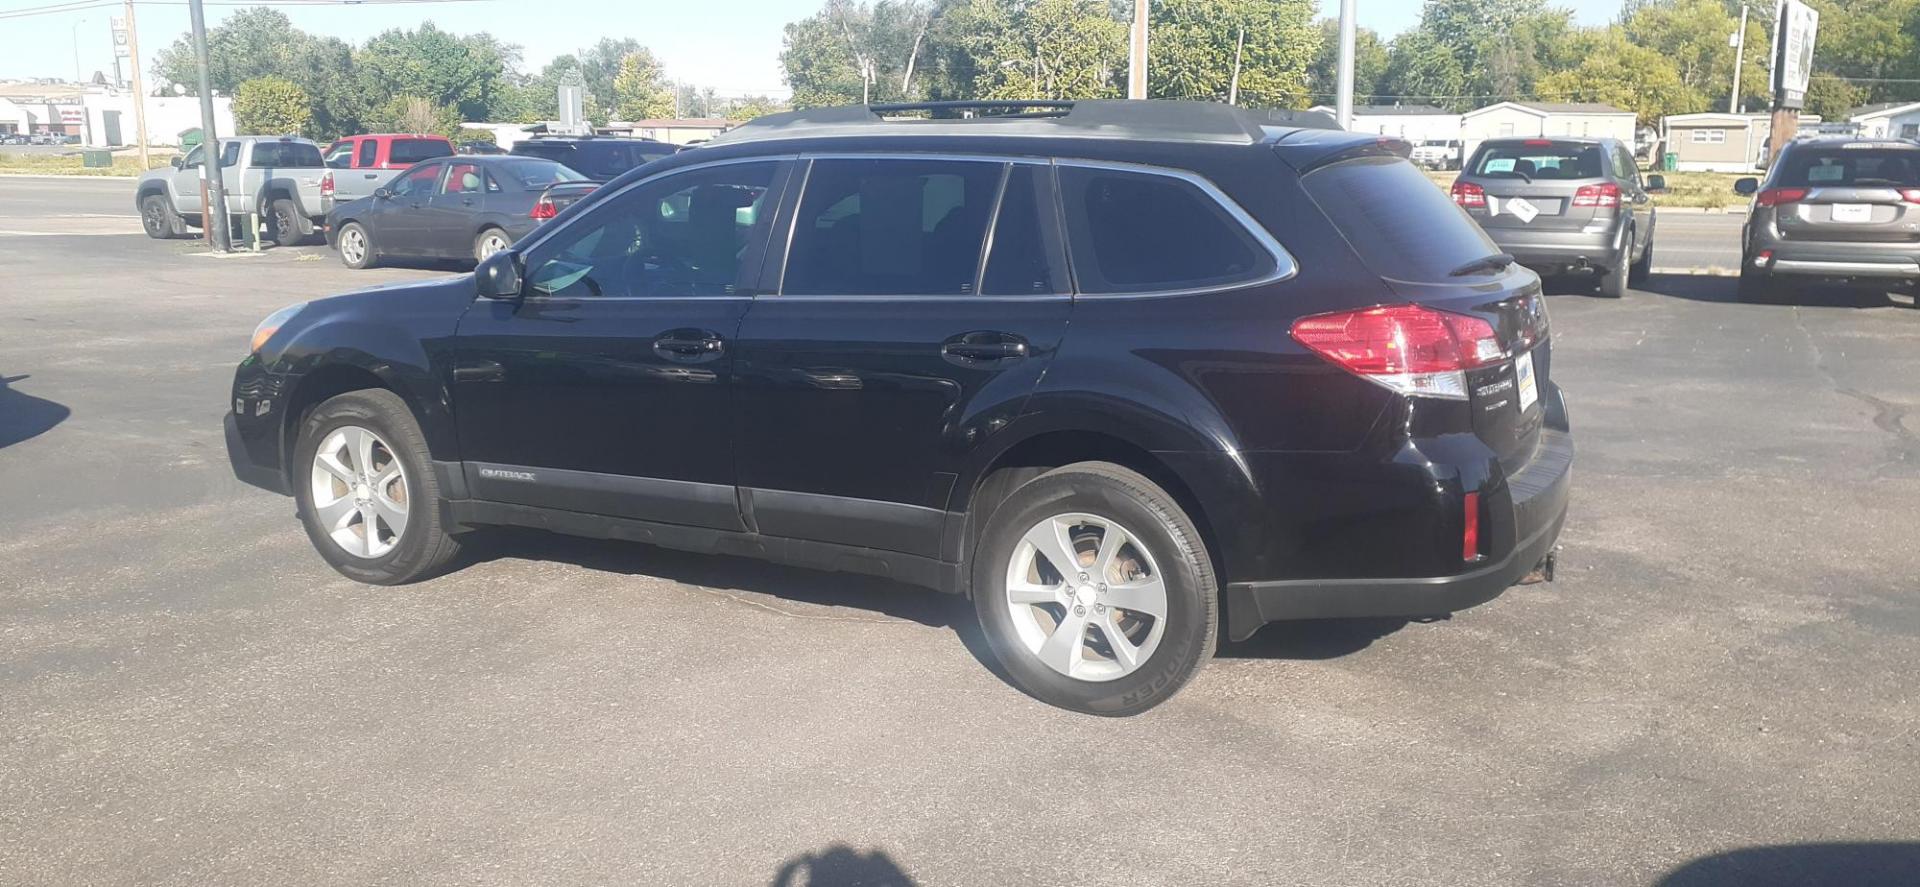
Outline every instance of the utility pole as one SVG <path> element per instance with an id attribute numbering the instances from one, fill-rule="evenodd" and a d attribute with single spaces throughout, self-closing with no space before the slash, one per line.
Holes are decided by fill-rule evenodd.
<path id="1" fill-rule="evenodd" d="M 74 23 L 71 30 L 75 69 L 75 83 L 85 84 L 85 79 L 82 67 L 78 41 L 78 29 L 88 21 L 85 17 Z"/>
<path id="2" fill-rule="evenodd" d="M 1229 105 L 1237 105 L 1237 96 L 1243 56 L 1245 30 L 1244 23 L 1238 28 L 1234 61 L 1229 88 Z"/>
<path id="3" fill-rule="evenodd" d="M 1748 6 L 1743 3 L 1741 7 L 1741 15 L 1739 28 L 1734 37 L 1736 49 L 1736 62 L 1733 72 L 1732 88 L 1729 103 L 1729 114 L 1739 114 L 1739 107 L 1741 88 L 1741 72 L 1743 61 L 1745 37 L 1748 13 Z"/>
<path id="4" fill-rule="evenodd" d="M 145 94 L 138 43 L 133 0 L 125 0 L 125 21 L 128 43 L 137 138 L 141 168 L 143 172 L 150 167 L 149 150 L 149 139 L 145 114 Z"/>
<path id="5" fill-rule="evenodd" d="M 1148 37 L 1149 12 L 1148 0 L 1134 0 L 1134 20 L 1130 35 L 1130 45 L 1128 83 L 1128 99 L 1147 99 Z"/>
<path id="6" fill-rule="evenodd" d="M 210 86 L 208 50 L 202 0 L 189 0 L 193 41 L 198 68 L 197 75 L 202 121 L 202 176 L 208 190 L 208 207 L 202 218 L 203 228 L 211 235 L 212 249 L 218 253 L 230 252 L 231 226 L 220 164 L 221 152 L 216 135 L 216 121 Z"/>
<path id="7" fill-rule="evenodd" d="M 1336 118 L 1340 128 L 1347 129 L 1351 127 L 1353 115 L 1353 102 L 1356 29 L 1356 0 L 1341 0 L 1339 28 L 1339 50 L 1336 93 Z"/>

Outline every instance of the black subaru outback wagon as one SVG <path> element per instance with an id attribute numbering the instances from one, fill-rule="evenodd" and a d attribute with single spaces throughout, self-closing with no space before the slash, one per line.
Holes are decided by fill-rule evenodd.
<path id="1" fill-rule="evenodd" d="M 1313 127 L 1311 119 L 1204 104 L 1103 102 L 851 107 L 774 115 L 612 181 L 473 273 L 293 305 L 264 321 L 236 375 L 226 441 L 240 478 L 293 497 L 312 543 L 337 570 L 364 583 L 406 583 L 443 567 L 471 526 L 518 525 L 873 574 L 971 597 L 993 649 L 1022 688 L 1057 705 L 1111 716 L 1141 711 L 1171 696 L 1213 652 L 1217 630 L 1244 639 L 1269 620 L 1436 615 L 1482 603 L 1549 562 L 1567 505 L 1572 448 L 1537 276 L 1514 263 L 1408 161 L 1404 143 Z"/>

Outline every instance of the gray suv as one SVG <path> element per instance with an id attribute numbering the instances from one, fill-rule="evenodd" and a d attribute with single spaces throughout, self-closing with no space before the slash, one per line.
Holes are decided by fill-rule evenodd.
<path id="1" fill-rule="evenodd" d="M 1792 292 L 1786 281 L 1834 280 L 1891 287 L 1910 286 L 1920 279 L 1920 146 L 1908 141 L 1858 139 L 1850 137 L 1816 137 L 1791 141 L 1771 167 L 1764 182 L 1752 177 L 1736 180 L 1735 192 L 1753 197 L 1744 231 L 1740 295 L 1743 301 L 1773 301 Z"/>
<path id="2" fill-rule="evenodd" d="M 1452 187 L 1452 198 L 1476 221 L 1502 250 L 1543 277 L 1572 272 L 1596 275 L 1601 295 L 1616 299 L 1624 294 L 1628 284 L 1642 282 L 1652 266 L 1655 216 L 1648 190 L 1662 190 L 1665 181 L 1657 174 L 1642 182 L 1629 145 L 1610 138 L 1499 138 L 1481 142 Z"/>

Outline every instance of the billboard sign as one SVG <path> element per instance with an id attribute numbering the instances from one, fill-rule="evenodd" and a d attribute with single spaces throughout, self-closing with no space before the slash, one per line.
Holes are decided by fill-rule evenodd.
<path id="1" fill-rule="evenodd" d="M 1791 109 L 1803 108 L 1811 71 L 1819 13 L 1801 0 L 1782 0 L 1776 9 L 1773 55 L 1772 86 L 1777 107 Z"/>

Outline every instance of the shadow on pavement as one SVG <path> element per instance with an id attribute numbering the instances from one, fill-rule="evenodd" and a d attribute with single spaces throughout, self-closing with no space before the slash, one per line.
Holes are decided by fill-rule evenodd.
<path id="1" fill-rule="evenodd" d="M 1900 304 L 1887 291 L 1864 287 L 1812 283 L 1793 288 L 1790 296 L 1756 307 L 1863 308 L 1882 308 Z M 1727 276 L 1653 274 L 1637 291 L 1693 301 L 1717 303 L 1739 303 L 1738 278 Z"/>
<path id="2" fill-rule="evenodd" d="M 845 845 L 837 844 L 818 852 L 799 855 L 786 861 L 771 881 L 771 887 L 914 887 L 915 883 L 884 851 L 876 850 L 865 853 Z"/>
<path id="3" fill-rule="evenodd" d="M 1657 887 L 1910 887 L 1920 883 L 1920 842 L 1862 842 L 1858 843 L 1822 843 L 1750 847 L 1704 857 L 1685 864 L 1657 882 Z"/>
<path id="4" fill-rule="evenodd" d="M 1219 658 L 1252 659 L 1324 660 L 1338 658 L 1365 649 L 1374 641 L 1404 628 L 1411 620 L 1394 618 L 1333 619 L 1278 622 L 1267 624 L 1244 642 L 1222 641 L 1216 654 Z"/>
<path id="5" fill-rule="evenodd" d="M 71 409 L 58 403 L 29 395 L 12 388 L 11 384 L 31 377 L 26 375 L 10 377 L 0 376 L 0 449 L 35 437 L 51 429 L 70 416 Z"/>

